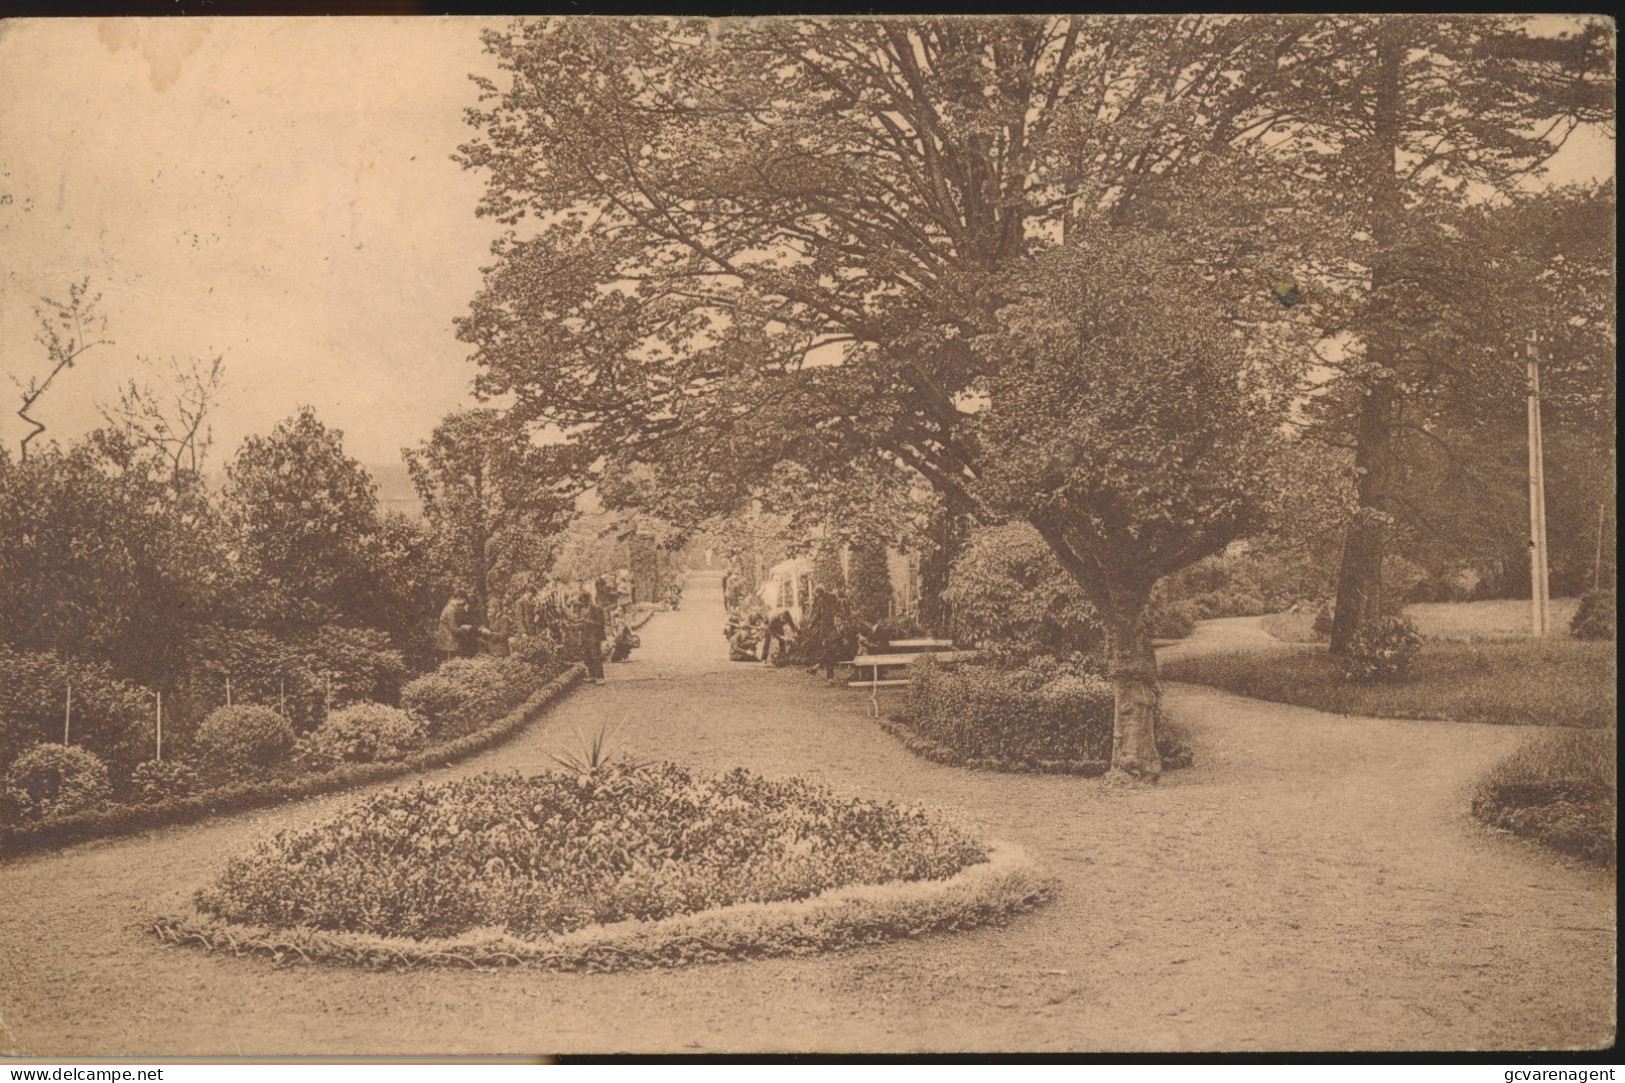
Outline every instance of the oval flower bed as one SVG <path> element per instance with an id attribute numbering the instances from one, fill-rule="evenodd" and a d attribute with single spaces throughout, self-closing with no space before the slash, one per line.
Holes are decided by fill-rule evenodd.
<path id="1" fill-rule="evenodd" d="M 153 928 L 164 939 L 216 948 L 375 965 L 537 965 L 560 969 L 654 966 L 743 955 L 796 953 L 985 922 L 1039 901 L 1044 886 L 1014 851 L 995 851 L 962 830 L 888 803 L 843 799 L 798 779 L 771 781 L 738 769 L 723 776 L 695 775 L 674 764 L 610 766 L 579 774 L 489 775 L 380 793 L 324 824 L 276 835 L 230 863 L 218 881 L 195 894 L 193 913 L 158 920 Z"/>

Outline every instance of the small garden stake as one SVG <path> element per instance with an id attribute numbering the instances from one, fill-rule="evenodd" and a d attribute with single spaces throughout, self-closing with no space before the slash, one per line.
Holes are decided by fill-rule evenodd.
<path id="1" fill-rule="evenodd" d="M 231 679 L 229 675 L 225 679 L 226 705 L 229 709 L 232 705 Z"/>
<path id="2" fill-rule="evenodd" d="M 162 762 L 162 694 L 159 690 L 156 694 L 156 721 L 155 726 L 156 738 L 155 761 Z"/>
<path id="3" fill-rule="evenodd" d="M 69 742 L 71 719 L 72 695 L 71 681 L 66 686 L 66 695 L 64 725 L 64 732 L 63 745 L 67 746 Z"/>

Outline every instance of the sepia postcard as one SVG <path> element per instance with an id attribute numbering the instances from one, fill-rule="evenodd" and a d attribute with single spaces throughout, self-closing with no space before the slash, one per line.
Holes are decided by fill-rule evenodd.
<path id="1" fill-rule="evenodd" d="M 592 1055 L 1544 1053 L 1574 1060 L 1612 1048 L 1617 1026 L 1615 23 L 1592 15 L 1149 15 L 28 18 L 0 21 L 0 733 L 0 1056 L 8 1060 Z"/>

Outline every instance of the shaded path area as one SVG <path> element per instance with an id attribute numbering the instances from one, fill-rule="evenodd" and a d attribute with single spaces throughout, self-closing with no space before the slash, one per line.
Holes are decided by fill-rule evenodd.
<path id="1" fill-rule="evenodd" d="M 653 618 L 631 663 L 610 666 L 607 686 L 581 688 L 525 735 L 436 777 L 504 767 L 538 771 L 603 725 L 618 727 L 614 744 L 639 757 L 670 758 L 705 770 L 745 766 L 770 775 L 802 774 L 841 790 L 931 806 L 1026 847 L 1059 879 L 1054 900 L 1005 926 L 824 956 L 606 975 L 438 971 L 400 974 L 265 963 L 163 947 L 141 933 L 138 919 L 171 886 L 200 883 L 260 834 L 324 817 L 355 793 L 77 848 L 0 865 L 0 1034 L 17 1054 L 533 1053 L 538 1052 L 1459 1049 L 1598 1047 L 1614 1036 L 1614 874 L 1581 867 L 1475 825 L 1466 811 L 1472 782 L 1528 732 L 1505 727 L 1341 718 L 1192 687 L 1171 686 L 1167 705 L 1191 728 L 1199 764 L 1149 791 L 1115 790 L 1090 779 L 969 772 L 916 759 L 865 717 L 863 695 L 789 670 L 726 661 L 718 580 L 694 577 L 682 611 Z"/>

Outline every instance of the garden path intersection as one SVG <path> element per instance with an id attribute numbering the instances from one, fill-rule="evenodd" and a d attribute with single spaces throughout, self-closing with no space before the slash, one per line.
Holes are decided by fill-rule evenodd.
<path id="1" fill-rule="evenodd" d="M 651 972 L 552 974 L 526 970 L 386 972 L 272 964 L 164 946 L 144 932 L 140 919 L 265 834 L 325 818 L 357 797 L 357 791 L 15 860 L 0 866 L 0 1039 L 9 1055 L 453 1054 L 546 1052 L 1465 1049 L 1596 1048 L 1614 1038 L 1616 916 L 1613 872 L 1583 867 L 1476 825 L 1466 807 L 1473 782 L 1529 734 L 1517 728 L 1337 717 L 1188 686 L 1169 686 L 1165 704 L 1190 728 L 1197 762 L 1150 789 L 1119 789 L 1079 777 L 972 772 L 915 758 L 866 717 L 864 696 L 787 669 L 728 663 L 718 580 L 700 573 L 690 580 L 682 610 L 654 617 L 632 662 L 610 667 L 608 685 L 580 688 L 513 741 L 432 775 L 444 779 L 491 769 L 541 770 L 607 725 L 620 752 L 717 771 L 740 765 L 770 776 L 800 775 L 843 792 L 927 806 L 1027 849 L 1058 882 L 1052 900 L 1006 925 L 807 958 L 779 958 Z"/>

